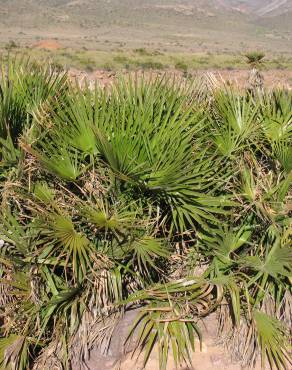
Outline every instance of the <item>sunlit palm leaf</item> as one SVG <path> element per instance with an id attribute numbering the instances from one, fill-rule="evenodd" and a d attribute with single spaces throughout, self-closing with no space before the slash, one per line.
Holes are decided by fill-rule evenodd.
<path id="1" fill-rule="evenodd" d="M 286 368 L 285 364 L 287 364 L 287 359 L 289 359 L 289 354 L 288 339 L 287 334 L 283 326 L 277 319 L 273 318 L 266 314 L 258 311 L 255 311 L 253 315 L 256 327 L 259 345 L 261 349 L 261 354 L 263 366 L 265 367 L 266 359 L 267 358 L 270 364 L 275 363 L 279 369 Z"/>

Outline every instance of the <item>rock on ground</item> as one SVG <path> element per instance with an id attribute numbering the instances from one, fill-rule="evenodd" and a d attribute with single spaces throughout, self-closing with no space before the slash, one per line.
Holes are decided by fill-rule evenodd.
<path id="1" fill-rule="evenodd" d="M 137 361 L 137 358 L 132 358 L 131 353 L 124 353 L 123 344 L 128 334 L 130 328 L 137 313 L 135 310 L 126 313 L 125 317 L 118 325 L 114 332 L 107 357 L 102 355 L 95 347 L 91 352 L 90 359 L 85 366 L 75 366 L 73 370 L 155 370 L 159 370 L 158 359 L 158 352 L 154 350 L 145 368 L 143 369 L 143 352 Z M 240 363 L 234 363 L 224 348 L 216 343 L 216 318 L 214 314 L 206 318 L 202 327 L 203 341 L 202 351 L 201 352 L 199 342 L 197 339 L 196 351 L 192 356 L 193 367 L 182 366 L 178 369 L 176 367 L 173 358 L 170 356 L 166 370 L 244 370 Z M 261 366 L 257 366 L 254 370 L 260 370 Z M 129 350 L 133 349 L 130 345 Z"/>

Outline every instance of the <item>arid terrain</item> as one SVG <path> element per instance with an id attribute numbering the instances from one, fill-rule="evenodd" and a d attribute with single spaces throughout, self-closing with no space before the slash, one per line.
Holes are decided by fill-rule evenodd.
<path id="1" fill-rule="evenodd" d="M 174 70 L 176 69 L 166 71 L 160 70 L 155 70 L 146 72 L 142 70 L 132 72 L 122 71 L 107 71 L 100 69 L 90 72 L 80 70 L 73 68 L 71 68 L 68 73 L 72 80 L 76 79 L 82 83 L 86 81 L 93 83 L 97 82 L 100 86 L 105 87 L 114 82 L 121 74 L 125 75 L 129 74 L 144 73 L 161 75 L 166 74 L 177 76 L 185 76 L 186 78 L 193 79 L 203 77 L 207 75 L 212 75 L 220 82 L 238 86 L 241 87 L 247 87 L 249 75 L 249 71 L 237 69 L 231 71 L 226 69 L 209 69 L 197 71 L 193 71 L 187 74 L 179 70 Z M 292 89 L 292 70 L 279 70 L 269 69 L 262 72 L 264 79 L 264 86 L 269 89 L 274 88 L 281 88 Z"/>
<path id="2" fill-rule="evenodd" d="M 199 340 L 197 339 L 195 344 L 196 348 L 195 352 L 191 354 L 192 365 L 183 365 L 177 369 L 171 355 L 167 366 L 167 370 L 212 370 L 216 368 L 219 370 L 249 370 L 249 367 L 243 367 L 236 359 L 233 355 L 224 348 L 218 339 L 217 332 L 217 328 L 216 315 L 214 314 L 201 321 L 199 325 L 203 336 L 201 349 Z M 126 316 L 116 329 L 110 347 L 109 354 L 105 356 L 100 355 L 99 351 L 95 349 L 91 352 L 90 359 L 83 365 L 75 364 L 72 370 L 159 370 L 159 360 L 158 351 L 154 350 L 145 368 L 143 366 L 143 351 L 140 355 L 129 353 L 123 354 L 123 342 L 126 338 L 128 334 L 128 330 L 131 325 L 132 319 L 136 316 L 131 314 Z M 262 370 L 259 362 L 252 370 Z"/>
<path id="3" fill-rule="evenodd" d="M 187 0 L 97 0 L 79 0 L 75 1 L 63 0 L 49 0 L 45 1 L 27 0 L 0 0 L 1 41 L 5 42 L 11 38 L 23 43 L 30 42 L 34 39 L 51 38 L 57 38 L 63 41 L 66 46 L 95 48 L 140 47 L 157 47 L 161 49 L 179 51 L 215 51 L 220 53 L 224 50 L 231 52 L 253 47 L 261 47 L 274 52 L 288 52 L 291 45 L 291 27 L 290 23 L 292 9 L 291 1 L 287 0 Z"/>

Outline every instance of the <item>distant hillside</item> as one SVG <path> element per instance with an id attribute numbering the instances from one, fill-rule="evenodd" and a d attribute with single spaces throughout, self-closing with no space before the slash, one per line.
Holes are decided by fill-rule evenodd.
<path id="1" fill-rule="evenodd" d="M 72 40 L 76 40 L 76 46 L 98 47 L 102 43 L 118 43 L 129 46 L 149 45 L 157 48 L 162 46 L 167 49 L 211 50 L 224 49 L 234 51 L 244 48 L 260 47 L 265 49 L 286 51 L 292 39 L 291 21 L 288 16 L 292 10 L 292 0 L 286 0 L 0 0 L 0 42 L 11 38 L 28 43 L 32 40 L 50 37 L 58 38 L 72 44 Z"/>
<path id="2" fill-rule="evenodd" d="M 15 19 L 21 15 L 29 14 L 42 16 L 47 13 L 51 14 L 55 14 L 56 17 L 64 15 L 81 17 L 85 15 L 85 19 L 94 16 L 100 19 L 102 15 L 111 14 L 115 17 L 114 11 L 119 14 L 130 15 L 132 10 L 142 9 L 156 11 L 160 12 L 165 11 L 190 15 L 197 13 L 207 16 L 211 14 L 216 15 L 228 12 L 235 12 L 253 14 L 261 17 L 270 16 L 276 16 L 292 10 L 292 0 L 0 0 L 0 14 L 8 16 L 9 19 Z"/>
<path id="3" fill-rule="evenodd" d="M 292 1 L 290 0 L 236 0 L 236 2 L 241 4 L 241 6 L 245 6 L 248 11 L 257 15 L 261 17 L 271 17 L 276 16 L 287 13 L 288 12 L 292 9 Z"/>

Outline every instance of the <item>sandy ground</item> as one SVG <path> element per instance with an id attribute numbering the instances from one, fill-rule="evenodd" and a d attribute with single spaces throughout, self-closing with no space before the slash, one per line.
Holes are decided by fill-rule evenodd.
<path id="1" fill-rule="evenodd" d="M 33 48 L 47 50 L 57 50 L 62 48 L 62 45 L 58 42 L 55 40 L 41 40 L 43 41 L 39 41 L 32 45 Z"/>
<path id="2" fill-rule="evenodd" d="M 249 75 L 249 70 L 219 70 L 209 69 L 207 70 L 190 71 L 187 76 L 195 78 L 208 74 L 214 74 L 217 79 L 224 81 L 230 84 L 238 85 L 242 87 L 246 86 Z M 98 81 L 99 84 L 104 87 L 110 84 L 121 74 L 126 75 L 130 72 L 119 72 L 99 70 L 89 73 L 75 69 L 70 69 L 69 75 L 72 79 L 76 78 L 80 81 L 87 79 L 91 81 Z M 278 88 L 286 88 L 290 90 L 292 89 L 292 70 L 267 70 L 262 72 L 264 77 L 264 86 L 269 89 Z M 167 73 L 183 77 L 184 73 L 177 70 L 170 70 L 168 71 L 150 71 L 144 72 L 161 75 Z M 134 73 L 143 73 L 142 71 L 132 72 Z"/>
<path id="3" fill-rule="evenodd" d="M 218 341 L 216 329 L 217 321 L 214 313 L 206 318 L 201 326 L 203 337 L 202 351 L 200 351 L 200 347 L 199 340 L 196 340 L 196 350 L 192 355 L 192 367 L 188 367 L 185 363 L 177 369 L 171 355 L 167 365 L 167 370 L 244 370 L 252 369 L 257 370 L 261 370 L 260 364 L 253 368 L 243 368 L 239 362 L 232 361 L 230 354 L 226 351 L 222 345 L 218 344 Z M 120 352 L 119 359 L 109 356 L 107 357 L 101 356 L 97 350 L 93 350 L 91 353 L 90 359 L 86 364 L 86 366 L 74 366 L 72 370 L 155 370 L 159 370 L 158 353 L 155 348 L 145 368 L 143 368 L 143 352 L 138 359 L 132 356 L 130 352 L 128 355 L 122 355 Z M 133 317 L 129 317 L 122 326 L 119 326 L 113 339 L 116 353 L 117 351 L 117 346 L 122 345 L 122 339 L 128 331 L 130 322 Z"/>

